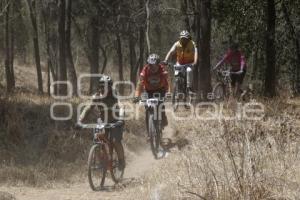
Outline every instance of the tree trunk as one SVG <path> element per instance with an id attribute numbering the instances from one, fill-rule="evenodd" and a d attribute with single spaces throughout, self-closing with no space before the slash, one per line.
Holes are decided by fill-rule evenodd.
<path id="1" fill-rule="evenodd" d="M 257 47 L 253 52 L 252 54 L 253 56 L 252 60 L 253 58 L 252 66 L 251 81 L 256 80 L 258 79 L 257 75 L 258 65 L 258 53 L 259 49 Z"/>
<path id="2" fill-rule="evenodd" d="M 66 51 L 65 44 L 66 40 L 65 31 L 65 12 L 66 4 L 65 0 L 59 0 L 58 6 L 59 12 L 58 32 L 59 36 L 58 38 L 59 48 L 59 64 L 58 77 L 58 81 L 66 81 L 67 79 L 66 57 Z M 58 84 L 58 94 L 61 95 L 66 95 L 67 93 L 67 85 L 65 84 Z"/>
<path id="3" fill-rule="evenodd" d="M 107 58 L 108 60 L 106 52 L 106 48 L 101 45 L 99 45 L 100 49 L 102 53 L 103 58 L 103 62 L 102 67 L 101 74 L 104 74 L 107 64 Z"/>
<path id="4" fill-rule="evenodd" d="M 97 16 L 93 16 L 90 20 L 91 28 L 89 31 L 89 38 L 87 38 L 89 46 L 88 50 L 87 50 L 89 55 L 88 58 L 90 65 L 90 73 L 93 74 L 99 74 L 99 32 L 98 30 L 99 20 Z M 91 77 L 90 82 L 90 94 L 96 92 L 97 88 L 98 79 L 94 77 Z"/>
<path id="5" fill-rule="evenodd" d="M 38 30 L 36 18 L 36 9 L 35 0 L 31 1 L 32 0 L 27 0 L 27 2 L 29 9 L 31 21 L 33 29 L 33 39 L 34 51 L 36 67 L 37 72 L 38 86 L 38 90 L 40 94 L 43 94 L 43 84 L 41 67 L 40 60 L 39 45 Z"/>
<path id="6" fill-rule="evenodd" d="M 6 86 L 7 92 L 9 93 L 12 91 L 13 87 L 11 74 L 10 59 L 10 40 L 9 36 L 10 18 L 10 8 L 9 1 L 6 1 L 7 5 L 6 7 L 5 18 L 5 54 L 5 65 L 6 83 L 7 83 Z"/>
<path id="7" fill-rule="evenodd" d="M 202 97 L 207 100 L 207 96 L 211 91 L 211 79 L 210 52 L 211 30 L 211 1 L 209 0 L 201 0 L 200 3 L 200 44 L 201 44 L 199 48 L 201 57 L 200 58 L 199 77 L 198 96 Z"/>
<path id="8" fill-rule="evenodd" d="M 135 39 L 133 33 L 130 33 L 128 37 L 129 37 L 128 40 L 129 51 L 130 67 L 130 80 L 135 86 L 136 84 L 136 71 L 135 69 L 137 61 L 135 47 L 135 43 L 136 45 Z M 128 29 L 131 30 L 131 28 Z"/>
<path id="9" fill-rule="evenodd" d="M 136 72 L 138 71 L 139 73 L 142 69 L 144 64 L 144 52 L 145 36 L 145 32 L 143 27 L 140 27 L 139 34 L 140 35 L 139 42 L 139 56 L 138 67 L 136 68 Z"/>
<path id="10" fill-rule="evenodd" d="M 0 55 L 5 55 L 6 51 L 5 53 L 5 29 L 6 19 L 5 8 L 6 2 L 7 1 L 4 0 L 0 1 L 0 8 L 3 12 L 4 10 L 4 12 L 0 18 L 1 21 L 0 22 L 3 26 L 5 28 L 2 28 L 0 34 L 2 35 L 3 33 L 3 40 L 0 40 Z"/>
<path id="11" fill-rule="evenodd" d="M 99 15 L 95 16 L 91 16 L 89 20 L 89 27 L 87 30 L 87 36 L 84 36 L 81 29 L 79 25 L 76 21 L 75 18 L 72 18 L 74 23 L 75 28 L 80 38 L 85 38 L 84 45 L 83 43 L 83 48 L 87 58 L 90 65 L 90 73 L 93 74 L 97 74 L 98 76 L 99 56 L 99 49 L 100 45 L 98 26 L 100 22 L 99 23 L 99 18 L 97 16 L 101 16 L 99 11 L 98 14 Z M 89 93 L 91 94 L 96 91 L 97 87 L 98 79 L 93 77 L 90 78 L 90 82 Z M 105 66 L 102 70 L 103 71 L 105 70 Z"/>
<path id="12" fill-rule="evenodd" d="M 132 75 L 134 76 L 134 80 L 136 80 L 136 78 L 139 74 L 143 67 L 144 63 L 144 56 L 145 50 L 144 52 L 145 44 L 145 30 L 144 26 L 140 26 L 139 29 L 139 58 L 137 62 L 133 72 Z M 144 3 L 144 1 L 142 0 L 140 0 L 140 8 L 143 9 Z"/>
<path id="13" fill-rule="evenodd" d="M 185 29 L 189 31 L 189 32 L 191 31 L 189 18 L 188 13 L 188 0 L 182 0 L 181 3 L 181 11 L 184 16 Z"/>
<path id="14" fill-rule="evenodd" d="M 296 56 L 297 54 L 296 60 L 295 67 L 294 65 L 295 70 L 292 70 L 296 72 L 295 75 L 296 77 L 294 81 L 293 79 L 293 87 L 294 91 L 296 94 L 300 94 L 300 42 L 294 27 L 293 23 L 290 18 L 290 15 L 286 6 L 285 1 L 283 1 L 282 4 L 282 9 L 287 26 L 294 43 L 296 51 Z"/>
<path id="15" fill-rule="evenodd" d="M 151 47 L 149 34 L 150 30 L 150 10 L 149 6 L 150 0 L 147 0 L 146 3 L 146 34 L 147 50 L 147 54 L 148 56 L 151 52 Z"/>
<path id="16" fill-rule="evenodd" d="M 15 84 L 14 67 L 14 59 L 15 47 L 14 43 L 15 39 L 15 35 L 14 28 L 13 20 L 11 20 L 10 27 L 10 65 L 11 81 L 12 87 L 15 88 Z M 15 2 L 12 2 L 11 9 L 12 17 L 16 17 L 14 15 L 15 6 Z"/>
<path id="17" fill-rule="evenodd" d="M 275 68 L 276 60 L 275 39 L 275 23 L 276 17 L 275 4 L 274 0 L 267 0 L 267 4 L 265 6 L 266 16 L 267 14 L 266 23 L 267 27 L 266 38 L 266 61 L 267 66 L 265 76 L 265 88 L 264 95 L 268 97 L 274 97 L 276 94 L 276 66 Z"/>
<path id="18" fill-rule="evenodd" d="M 53 34 L 53 30 L 50 27 L 50 19 L 49 21 L 51 11 L 48 10 L 48 4 L 44 5 L 42 12 L 42 14 L 44 25 L 45 42 L 47 57 L 47 92 L 49 97 L 51 94 L 50 88 L 51 82 L 51 74 L 52 76 L 53 81 L 57 81 L 57 76 L 54 69 L 56 58 L 53 58 L 53 56 L 51 52 L 51 34 Z M 55 85 L 54 90 L 54 94 L 57 94 L 57 85 Z"/>
<path id="19" fill-rule="evenodd" d="M 196 1 L 197 5 L 193 4 L 194 17 L 194 21 L 195 27 L 198 27 L 195 29 L 196 37 L 196 43 L 198 51 L 198 55 L 201 55 L 200 54 L 200 48 L 201 44 L 200 19 L 200 2 Z M 194 91 L 198 91 L 199 83 L 199 70 L 200 60 L 200 56 L 199 56 L 198 61 L 196 66 L 194 66 L 193 73 L 193 87 Z M 201 99 L 201 96 L 198 96 L 199 99 Z"/>
<path id="20" fill-rule="evenodd" d="M 77 96 L 77 77 L 75 68 L 73 60 L 72 52 L 71 47 L 71 20 L 72 4 L 72 0 L 67 0 L 67 12 L 66 31 L 66 54 L 67 66 L 69 78 L 73 88 L 73 95 Z"/>
<path id="21" fill-rule="evenodd" d="M 119 81 L 124 81 L 123 72 L 123 61 L 122 46 L 120 34 L 121 33 L 117 33 L 116 36 L 117 49 L 118 61 L 118 67 L 119 77 Z M 122 85 L 121 84 L 120 90 L 120 94 L 123 94 L 124 93 Z"/>

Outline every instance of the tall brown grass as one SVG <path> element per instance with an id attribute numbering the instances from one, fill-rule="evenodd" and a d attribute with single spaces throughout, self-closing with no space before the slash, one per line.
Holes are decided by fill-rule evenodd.
<path id="1" fill-rule="evenodd" d="M 194 119 L 187 121 L 175 121 L 169 115 L 169 124 L 176 134 L 172 139 L 174 141 L 187 140 L 184 145 L 174 145 L 169 156 L 156 162 L 135 187 L 123 191 L 134 199 L 143 199 L 147 198 L 158 199 L 252 199 L 298 199 L 300 195 L 300 171 L 299 146 L 300 142 L 299 127 L 299 107 L 296 100 L 291 104 L 282 99 L 270 100 L 262 100 L 266 108 L 266 114 L 263 120 L 257 121 L 201 121 Z M 74 120 L 59 126 L 49 118 L 49 107 L 51 100 L 27 94 L 0 100 L 2 117 L 0 127 L 1 145 L 1 160 L 0 177 L 1 183 L 18 184 L 27 184 L 35 186 L 48 185 L 53 185 L 58 182 L 69 183 L 83 177 L 85 170 L 86 155 L 91 141 L 88 132 L 83 133 L 82 139 L 73 140 L 72 136 L 74 132 L 71 125 Z M 144 137 L 144 119 L 126 121 L 126 132 L 131 134 L 127 134 L 124 139 L 127 154 L 140 151 L 145 146 Z M 76 105 L 78 100 L 71 101 Z"/>
<path id="2" fill-rule="evenodd" d="M 300 145 L 299 125 L 296 117 L 300 113 L 293 106 L 279 99 L 271 101 L 263 101 L 267 108 L 266 115 L 263 120 L 259 121 L 205 121 L 190 120 L 189 123 L 177 121 L 172 125 L 180 134 L 185 136 L 189 141 L 189 145 L 182 150 L 174 149 L 172 154 L 168 157 L 147 177 L 148 187 L 137 191 L 142 196 L 159 196 L 159 199 L 251 199 L 299 199 L 300 193 L 300 176 L 299 143 Z"/>

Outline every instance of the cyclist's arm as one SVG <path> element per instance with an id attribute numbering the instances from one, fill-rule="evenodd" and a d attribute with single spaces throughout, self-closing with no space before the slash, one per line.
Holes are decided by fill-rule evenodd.
<path id="1" fill-rule="evenodd" d="M 164 90 L 165 88 L 166 92 L 170 92 L 171 90 L 169 82 L 170 78 L 169 73 L 165 70 L 163 70 L 163 80 Z"/>
<path id="2" fill-rule="evenodd" d="M 223 57 L 217 64 L 215 67 L 216 70 L 218 68 L 226 62 L 227 62 L 227 61 L 230 57 L 231 56 L 229 52 L 227 53 L 223 56 Z"/>
<path id="3" fill-rule="evenodd" d="M 79 119 L 80 122 L 84 121 L 86 118 L 90 113 L 93 108 L 94 110 L 95 105 L 93 104 L 98 101 L 97 100 L 98 98 L 96 97 L 100 95 L 97 92 L 94 96 L 93 94 L 93 97 L 90 103 L 89 103 L 85 106 L 78 119 Z"/>
<path id="4" fill-rule="evenodd" d="M 124 119 L 125 116 L 123 114 L 125 113 L 120 114 L 122 113 L 120 113 L 122 108 L 121 109 L 119 105 L 119 101 L 118 98 L 115 105 L 114 103 L 113 109 L 115 113 L 116 120 L 115 124 L 120 125 L 124 125 L 125 122 Z"/>
<path id="5" fill-rule="evenodd" d="M 176 44 L 178 43 L 174 43 L 174 44 L 171 48 L 167 54 L 165 58 L 165 61 L 167 61 L 171 58 L 169 57 L 172 56 L 176 51 Z"/>
<path id="6" fill-rule="evenodd" d="M 143 90 L 144 83 L 145 79 L 144 81 L 144 76 L 142 75 L 140 75 L 140 78 L 137 84 L 137 87 L 135 93 L 135 97 L 140 97 L 141 94 Z"/>
<path id="7" fill-rule="evenodd" d="M 193 65 L 196 65 L 198 61 L 198 50 L 196 45 L 193 41 L 194 47 L 194 60 Z"/>
<path id="8" fill-rule="evenodd" d="M 245 68 L 246 63 L 245 58 L 245 56 L 243 55 L 241 55 L 241 64 L 240 71 L 243 71 Z"/>

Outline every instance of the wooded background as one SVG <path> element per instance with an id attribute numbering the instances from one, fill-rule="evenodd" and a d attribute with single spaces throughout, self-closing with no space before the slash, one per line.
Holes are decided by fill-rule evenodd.
<path id="1" fill-rule="evenodd" d="M 265 96 L 272 97 L 279 94 L 283 90 L 289 90 L 294 95 L 300 94 L 300 36 L 299 32 L 300 24 L 300 2 L 296 0 L 234 0 L 228 1 L 218 0 L 87 0 L 0 0 L 0 35 L 1 85 L 6 87 L 8 93 L 13 92 L 16 86 L 14 70 L 18 62 L 25 66 L 35 65 L 36 69 L 38 92 L 42 94 L 46 93 L 50 94 L 50 87 L 51 81 L 62 81 L 69 80 L 73 86 L 73 95 L 77 96 L 77 76 L 82 71 L 93 73 L 117 73 L 116 80 L 129 80 L 136 84 L 138 71 L 144 64 L 149 53 L 157 52 L 163 59 L 168 50 L 177 39 L 180 31 L 186 29 L 192 33 L 193 39 L 197 44 L 199 52 L 199 61 L 194 71 L 194 86 L 198 94 L 211 92 L 211 69 L 225 52 L 231 40 L 239 41 L 240 47 L 246 56 L 248 68 L 247 77 L 252 82 L 259 83 L 255 89 Z M 67 89 L 65 85 L 61 85 L 54 91 L 58 94 L 65 94 Z M 96 80 L 91 79 L 89 92 L 94 91 Z M 47 78 L 42 76 L 42 71 L 47 72 Z M 46 81 L 48 86 L 45 92 L 43 86 Z"/>

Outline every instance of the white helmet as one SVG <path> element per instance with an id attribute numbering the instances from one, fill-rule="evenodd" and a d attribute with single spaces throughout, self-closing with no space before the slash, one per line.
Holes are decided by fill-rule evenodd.
<path id="1" fill-rule="evenodd" d="M 190 39 L 191 37 L 190 33 L 186 30 L 184 30 L 180 32 L 180 38 L 185 38 Z"/>
<path id="2" fill-rule="evenodd" d="M 147 60 L 147 63 L 152 65 L 157 64 L 160 62 L 160 59 L 158 55 L 156 54 L 150 54 Z"/>
<path id="3" fill-rule="evenodd" d="M 99 79 L 99 85 L 106 85 L 104 84 L 112 85 L 113 83 L 113 81 L 111 77 L 106 75 L 102 75 Z"/>

